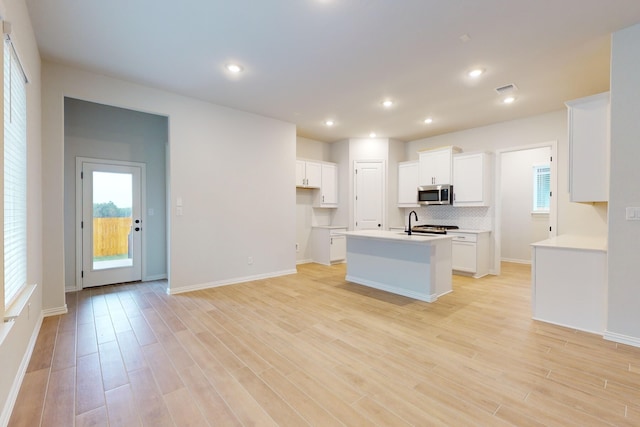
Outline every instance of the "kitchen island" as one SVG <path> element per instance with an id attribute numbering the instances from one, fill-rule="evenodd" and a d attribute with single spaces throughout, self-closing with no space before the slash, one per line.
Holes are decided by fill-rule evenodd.
<path id="1" fill-rule="evenodd" d="M 399 231 L 363 230 L 346 232 L 347 240 L 347 271 L 346 280 L 363 285 L 428 302 L 434 302 L 439 297 L 452 291 L 452 237 L 447 235 L 408 235 Z"/>

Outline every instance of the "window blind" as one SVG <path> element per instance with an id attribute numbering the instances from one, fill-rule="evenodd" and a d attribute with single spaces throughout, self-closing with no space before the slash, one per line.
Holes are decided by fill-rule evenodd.
<path id="1" fill-rule="evenodd" d="M 548 212 L 550 207 L 550 165 L 533 166 L 533 212 Z"/>
<path id="2" fill-rule="evenodd" d="M 4 41 L 4 185 L 4 266 L 5 308 L 11 304 L 22 288 L 26 285 L 27 265 L 27 213 L 26 192 L 27 188 L 26 121 L 26 80 L 19 61 L 9 38 Z"/>

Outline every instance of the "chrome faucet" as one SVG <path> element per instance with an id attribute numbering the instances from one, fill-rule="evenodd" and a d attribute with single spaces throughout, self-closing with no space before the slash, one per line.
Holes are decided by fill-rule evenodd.
<path id="1" fill-rule="evenodd" d="M 415 220 L 418 221 L 418 217 L 416 212 L 415 211 L 411 211 L 409 214 L 408 223 L 408 235 L 412 235 L 411 219 L 412 213 L 415 217 Z"/>

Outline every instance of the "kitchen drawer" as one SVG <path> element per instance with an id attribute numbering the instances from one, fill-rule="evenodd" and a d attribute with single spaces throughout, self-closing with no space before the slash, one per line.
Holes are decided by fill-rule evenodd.
<path id="1" fill-rule="evenodd" d="M 473 243 L 477 242 L 477 236 L 479 236 L 475 233 L 468 233 L 450 232 L 450 231 L 447 233 L 453 237 L 453 241 L 468 242 L 473 242 Z"/>

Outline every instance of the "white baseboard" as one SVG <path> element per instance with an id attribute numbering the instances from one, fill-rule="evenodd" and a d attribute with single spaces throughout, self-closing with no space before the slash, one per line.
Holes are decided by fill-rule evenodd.
<path id="1" fill-rule="evenodd" d="M 296 263 L 298 265 L 302 264 L 313 263 L 313 260 L 311 259 L 305 259 L 301 260 L 297 260 Z"/>
<path id="2" fill-rule="evenodd" d="M 167 294 L 172 295 L 217 287 L 247 282 L 293 274 L 298 272 L 294 269 L 292 270 L 287 270 L 244 277 L 201 284 L 182 287 L 175 289 L 167 288 Z"/>
<path id="3" fill-rule="evenodd" d="M 68 312 L 67 306 L 66 304 L 62 307 L 58 307 L 54 308 L 46 309 L 42 311 L 43 317 L 48 317 L 58 315 L 67 314 Z"/>
<path id="4" fill-rule="evenodd" d="M 0 426 L 7 426 L 8 424 L 24 378 L 30 360 L 40 331 L 43 320 L 43 315 L 41 314 L 31 335 L 28 345 L 17 372 L 10 390 L 4 407 L 0 416 Z"/>
<path id="5" fill-rule="evenodd" d="M 66 286 L 65 289 L 65 293 L 75 292 L 79 290 L 77 287 L 73 286 Z"/>
<path id="6" fill-rule="evenodd" d="M 508 258 L 501 258 L 502 263 L 503 262 L 506 262 L 522 264 L 531 265 L 531 260 L 514 259 Z"/>
<path id="7" fill-rule="evenodd" d="M 603 334 L 604 339 L 615 342 L 632 346 L 636 347 L 640 347 L 640 338 L 628 336 L 608 331 L 605 331 L 604 336 Z"/>
<path id="8" fill-rule="evenodd" d="M 154 281 L 163 280 L 167 279 L 167 274 L 158 274 L 160 275 L 146 276 L 142 279 L 143 282 Z"/>

